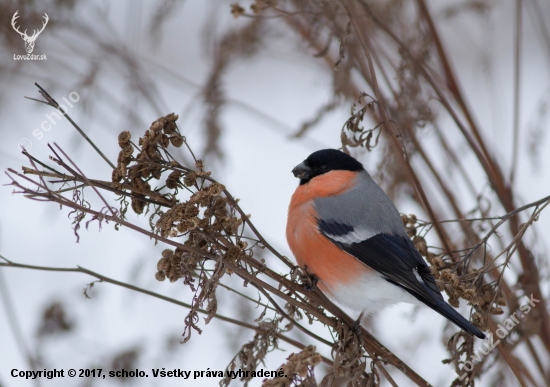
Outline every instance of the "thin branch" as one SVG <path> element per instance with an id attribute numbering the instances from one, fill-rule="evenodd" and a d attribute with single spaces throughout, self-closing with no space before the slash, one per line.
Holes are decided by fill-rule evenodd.
<path id="1" fill-rule="evenodd" d="M 188 309 L 192 309 L 192 305 L 134 285 L 124 282 L 116 280 L 80 266 L 74 268 L 54 267 L 41 266 L 22 264 L 11 261 L 1 255 L 0 257 L 7 262 L 0 262 L 0 267 L 9 267 L 36 270 L 45 271 L 83 273 L 95 277 L 101 282 L 111 283 L 111 284 L 122 287 L 166 301 Z M 214 317 L 220 320 L 242 327 L 256 331 L 262 331 L 261 327 L 215 313 Z M 307 346 L 280 333 L 273 334 L 279 339 L 298 348 L 302 349 Z M 323 357 L 323 361 L 330 366 L 333 363 L 330 359 Z M 197 309 L 202 314 L 209 314 L 209 312 L 203 309 Z M 332 345 L 330 342 L 328 345 Z"/>
<path id="2" fill-rule="evenodd" d="M 45 103 L 54 108 L 64 116 L 82 136 L 94 149 L 109 165 L 113 169 L 117 168 L 115 166 L 103 153 L 95 144 L 85 133 L 72 119 L 67 112 L 60 108 L 58 102 L 37 83 L 34 84 L 39 88 L 41 95 L 46 98 L 47 102 L 37 100 L 32 98 L 27 98 L 40 102 Z"/>
<path id="3" fill-rule="evenodd" d="M 513 133 L 512 144 L 513 148 L 512 155 L 512 161 L 509 180 L 511 185 L 513 184 L 518 161 L 519 143 L 519 129 L 520 107 L 520 96 L 521 90 L 520 86 L 521 64 L 521 54 L 522 32 L 522 0 L 516 0 L 516 14 L 514 60 L 514 97 L 513 120 Z"/>
<path id="4" fill-rule="evenodd" d="M 390 121 L 383 102 L 383 97 L 379 89 L 376 76 L 373 62 L 370 53 L 371 48 L 369 44 L 368 39 L 364 37 L 362 31 L 357 24 L 353 13 L 350 12 L 345 5 L 344 5 L 353 24 L 367 60 L 369 64 L 370 76 L 373 88 L 376 98 L 379 103 L 379 110 L 385 125 L 386 130 L 397 147 L 402 150 L 400 154 L 414 183 L 415 188 L 421 199 L 423 205 L 433 222 L 437 219 L 434 211 L 430 203 L 419 179 L 416 173 L 411 166 L 410 161 L 405 148 L 403 144 L 391 129 Z M 448 236 L 444 229 L 436 223 L 435 228 L 446 251 L 451 257 L 453 250 Z M 362 0 L 360 2 L 364 7 L 369 8 Z"/>

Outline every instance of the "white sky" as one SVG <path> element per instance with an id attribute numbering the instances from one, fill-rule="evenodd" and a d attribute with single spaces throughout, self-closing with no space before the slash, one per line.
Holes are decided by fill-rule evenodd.
<path id="1" fill-rule="evenodd" d="M 49 155 L 47 143 L 57 142 L 90 177 L 99 178 L 110 176 L 109 168 L 64 120 L 38 140 L 32 134 L 50 111 L 49 107 L 26 100 L 22 96 L 39 97 L 33 82 L 39 82 L 59 100 L 76 90 L 82 98 L 69 113 L 113 161 L 118 151 L 116 136 L 129 125 L 124 106 L 132 106 L 142 122 L 131 126 L 136 139 L 155 118 L 173 111 L 180 114 L 179 126 L 196 152 L 203 148 L 199 86 L 207 79 L 209 59 L 204 49 L 204 23 L 213 10 L 219 15 L 216 31 L 247 21 L 231 18 L 228 1 L 212 4 L 191 0 L 184 3 L 162 29 L 163 37 L 158 45 L 147 38 L 149 3 L 124 1 L 116 2 L 96 1 L 78 4 L 76 23 L 87 21 L 105 42 L 130 51 L 157 91 L 160 114 L 128 88 L 121 62 L 97 55 L 97 47 L 84 36 L 44 31 L 36 43 L 35 54 L 47 53 L 48 61 L 13 63 L 13 53 L 24 54 L 23 40 L 17 52 L 0 52 L 1 66 L 21 66 L 19 75 L 0 78 L 0 132 L 0 167 L 18 169 L 26 162 L 16 146 L 22 137 L 32 140 L 32 154 L 44 161 Z M 229 101 L 222 114 L 223 131 L 221 142 L 226 158 L 205 163 L 234 195 L 260 231 L 282 254 L 292 257 L 284 237 L 288 202 L 297 182 L 289 171 L 317 148 L 339 146 L 340 128 L 349 115 L 349 104 L 329 115 L 302 140 L 289 138 L 331 96 L 331 81 L 323 64 L 311 55 L 311 50 L 275 36 L 262 54 L 251 60 L 234 62 L 225 78 Z M 145 352 L 138 369 L 160 368 L 194 370 L 224 370 L 238 347 L 227 348 L 239 334 L 241 344 L 252 338 L 253 332 L 242 332 L 223 322 L 212 321 L 201 335 L 194 334 L 190 342 L 167 354 L 164 348 L 166 338 L 180 335 L 187 310 L 110 284 L 97 284 L 91 300 L 82 297 L 82 289 L 93 279 L 84 275 L 0 268 L 0 281 L 5 281 L 28 348 L 42 347 L 43 360 L 48 368 L 89 368 L 112 353 L 139 345 Z M 80 231 L 80 244 L 76 242 L 66 210 L 11 194 L 12 187 L 0 187 L 0 254 L 16 262 L 47 266 L 72 267 L 79 265 L 111 277 L 189 302 L 190 294 L 180 283 L 158 282 L 153 278 L 162 247 L 125 228 L 117 232 L 108 224 L 99 232 L 96 224 Z M 501 2 L 484 16 L 463 15 L 446 21 L 437 10 L 435 16 L 464 91 L 492 151 L 507 171 L 511 159 L 513 74 L 513 2 Z M 534 168 L 526 141 L 535 122 L 541 100 L 550 100 L 549 58 L 526 10 L 521 87 L 521 137 L 517 179 L 522 205 L 550 194 L 548 121 L 543 121 L 538 168 Z M 447 355 L 441 342 L 444 319 L 428 310 L 400 304 L 373 317 L 373 331 L 380 341 L 434 385 L 449 385 L 453 378 L 451 367 L 440 362 Z M 44 306 L 56 299 L 71 307 L 66 311 L 78 323 L 76 333 L 41 345 L 35 335 Z M 29 368 L 14 338 L 5 313 L 0 311 L 0 386 L 30 386 L 34 383 L 10 377 L 11 368 L 25 370 Z M 101 64 L 99 88 L 79 91 L 78 80 L 94 60 Z M 135 386 L 181 386 L 179 379 L 149 379 L 131 381 Z M 275 370 L 294 349 L 282 344 L 286 351 L 269 354 L 267 368 Z M 218 312 L 229 315 L 234 311 L 237 297 L 225 296 Z M 401 212 L 422 214 L 412 202 L 404 198 L 396 205 Z M 544 212 L 537 225 L 542 242 L 550 225 L 550 216 Z M 42 386 L 73 386 L 74 381 L 67 378 L 50 382 L 42 380 Z M 41 6 L 54 22 L 59 11 L 53 5 Z M 211 386 L 213 382 L 204 378 L 188 385 Z M 375 155 L 363 158 L 367 171 L 372 167 Z M 108 379 L 97 382 L 98 386 L 117 385 Z M 100 101 L 88 112 L 86 101 Z M 95 14 L 96 7 L 105 10 L 106 18 Z M 317 346 L 325 355 L 330 355 L 330 349 Z M 550 18 L 550 8 L 544 7 L 546 19 Z M 266 253 L 268 265 L 276 260 Z M 315 328 L 318 333 L 328 335 L 322 327 Z M 404 379 L 397 373 L 393 373 L 400 384 Z M 250 384 L 259 387 L 261 379 Z M 10 182 L 5 175 L 0 183 Z M 255 319 L 261 310 L 254 310 Z"/>

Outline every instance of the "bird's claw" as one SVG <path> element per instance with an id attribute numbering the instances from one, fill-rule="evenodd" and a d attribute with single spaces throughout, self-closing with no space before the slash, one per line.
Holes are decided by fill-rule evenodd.
<path id="1" fill-rule="evenodd" d="M 354 333 L 358 338 L 361 342 L 362 335 L 361 326 L 361 321 L 364 315 L 364 312 L 362 312 L 359 316 L 357 320 L 353 323 L 351 328 Z"/>
<path id="2" fill-rule="evenodd" d="M 309 274 L 309 279 L 311 280 L 305 283 L 304 284 L 304 289 L 307 291 L 311 292 L 316 290 L 317 288 L 317 284 L 319 281 L 319 277 L 318 277 L 314 274 Z"/>

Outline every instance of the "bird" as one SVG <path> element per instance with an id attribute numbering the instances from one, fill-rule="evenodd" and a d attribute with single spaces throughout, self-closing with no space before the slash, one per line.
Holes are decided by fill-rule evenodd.
<path id="1" fill-rule="evenodd" d="M 401 302 L 427 306 L 443 316 L 468 333 L 482 339 L 486 337 L 484 333 L 465 318 L 445 301 L 427 264 L 407 234 L 400 214 L 391 200 L 372 178 L 359 161 L 344 152 L 334 149 L 323 149 L 313 153 L 291 171 L 300 180 L 299 185 L 292 196 L 289 207 L 286 231 L 287 242 L 298 264 L 316 277 L 316 285 L 325 295 L 352 310 L 361 312 L 356 323 L 364 316 Z"/>

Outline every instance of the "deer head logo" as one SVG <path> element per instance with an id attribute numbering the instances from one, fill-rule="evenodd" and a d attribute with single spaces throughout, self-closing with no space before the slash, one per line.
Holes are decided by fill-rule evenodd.
<path id="1" fill-rule="evenodd" d="M 19 33 L 25 42 L 25 47 L 28 54 L 32 53 L 34 48 L 36 39 L 44 29 L 48 22 L 49 18 L 47 14 L 45 13 L 42 29 L 38 30 L 34 30 L 33 35 L 29 37 L 26 33 L 27 29 L 25 32 L 20 32 L 16 24 L 16 20 L 19 16 L 18 15 L 18 11 L 16 11 L 12 19 L 11 24 L 15 31 Z"/>

